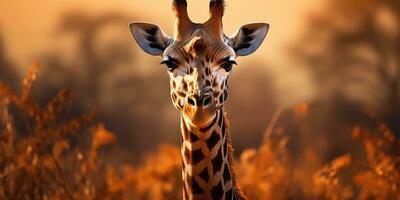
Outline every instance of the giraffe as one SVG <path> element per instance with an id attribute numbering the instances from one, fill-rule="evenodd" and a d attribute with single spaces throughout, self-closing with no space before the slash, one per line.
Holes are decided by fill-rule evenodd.
<path id="1" fill-rule="evenodd" d="M 130 23 L 130 29 L 133 37 L 144 52 L 154 56 L 160 56 L 162 60 L 161 64 L 165 65 L 170 78 L 170 93 L 174 107 L 180 112 L 181 140 L 183 199 L 210 199 L 214 200 L 227 199 L 246 199 L 235 178 L 233 167 L 233 150 L 231 144 L 228 120 L 224 108 L 224 104 L 228 96 L 228 79 L 236 62 L 237 57 L 249 55 L 256 51 L 264 40 L 269 29 L 269 25 L 264 23 L 255 23 L 242 26 L 233 37 L 229 37 L 224 34 L 222 20 L 224 14 L 225 4 L 224 0 L 210 0 L 209 4 L 210 10 L 210 18 L 204 23 L 193 23 L 188 16 L 186 0 L 173 0 L 172 6 L 175 18 L 174 34 L 171 38 L 156 25 L 145 23 Z"/>

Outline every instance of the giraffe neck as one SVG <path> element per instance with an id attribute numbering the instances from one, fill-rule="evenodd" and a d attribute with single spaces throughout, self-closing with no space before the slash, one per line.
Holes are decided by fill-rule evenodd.
<path id="1" fill-rule="evenodd" d="M 181 116 L 181 121 L 182 143 L 181 150 L 183 165 L 182 171 L 184 199 L 210 199 L 214 200 L 227 199 L 240 199 L 237 192 L 236 183 L 232 169 L 232 164 L 231 160 L 232 156 L 232 150 L 230 144 L 230 136 L 227 130 L 228 124 L 222 109 L 217 112 L 216 116 L 209 125 L 203 128 L 195 128 L 192 126 Z"/>

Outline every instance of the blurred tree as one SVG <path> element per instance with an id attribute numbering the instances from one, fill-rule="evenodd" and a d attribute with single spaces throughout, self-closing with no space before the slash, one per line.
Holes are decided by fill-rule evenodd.
<path id="1" fill-rule="evenodd" d="M 98 100 L 99 97 L 101 81 L 102 76 L 106 73 L 115 68 L 119 63 L 129 61 L 132 57 L 133 54 L 130 50 L 129 46 L 119 43 L 116 37 L 114 41 L 106 41 L 110 44 L 100 52 L 96 51 L 99 43 L 99 39 L 98 36 L 106 29 L 108 25 L 120 25 L 126 28 L 129 20 L 127 16 L 115 13 L 107 13 L 100 16 L 90 16 L 80 12 L 72 12 L 66 14 L 62 19 L 60 24 L 59 31 L 64 34 L 71 33 L 76 34 L 79 41 L 79 54 L 82 59 L 81 62 L 85 67 L 80 69 L 86 73 L 86 75 L 91 77 L 88 79 L 82 79 L 82 81 L 86 81 L 86 87 L 87 95 Z"/>
<path id="2" fill-rule="evenodd" d="M 327 8 L 322 12 L 312 16 L 305 32 L 293 49 L 293 55 L 303 61 L 312 73 L 317 87 L 318 97 L 336 103 L 336 108 L 347 103 L 347 106 L 339 110 L 344 111 L 351 106 L 372 109 L 378 113 L 382 118 L 396 133 L 400 135 L 400 125 L 399 121 L 400 109 L 400 4 L 398 0 L 338 0 L 329 2 Z M 345 112 L 344 116 L 349 115 Z"/>
<path id="3" fill-rule="evenodd" d="M 166 135 L 170 135 L 174 129 L 178 133 L 177 124 L 170 124 L 166 119 L 167 112 L 174 111 L 169 101 L 168 80 L 164 70 L 155 68 L 149 68 L 150 71 L 154 69 L 155 73 L 142 74 L 135 55 L 133 43 L 127 42 L 132 40 L 128 25 L 131 19 L 127 15 L 116 13 L 105 13 L 93 16 L 77 11 L 73 11 L 63 15 L 56 30 L 56 36 L 60 41 L 65 39 L 73 44 L 65 49 L 57 49 L 50 53 L 43 54 L 40 60 L 44 63 L 44 67 L 40 72 L 40 77 L 33 93 L 40 102 L 47 102 L 49 97 L 54 95 L 57 91 L 63 88 L 71 89 L 73 96 L 72 102 L 78 102 L 79 105 L 70 106 L 69 115 L 78 115 L 98 106 L 101 112 L 99 119 L 104 122 L 109 129 L 117 133 L 121 146 L 134 151 L 147 151 L 159 142 L 165 142 Z M 174 134 L 174 138 L 178 141 L 179 134 Z M 63 50 L 68 50 L 66 54 Z"/>
<path id="4" fill-rule="evenodd" d="M 135 62 L 133 47 L 134 44 L 126 41 L 131 41 L 131 36 L 128 27 L 131 18 L 126 15 L 115 13 L 106 13 L 100 16 L 91 16 L 84 13 L 76 12 L 72 12 L 65 15 L 61 21 L 59 31 L 64 34 L 70 33 L 76 35 L 78 40 L 78 51 L 80 59 L 77 63 L 81 65 L 78 69 L 82 73 L 79 86 L 85 89 L 79 94 L 85 97 L 79 102 L 87 102 L 88 105 L 93 105 L 94 102 L 98 103 L 102 111 L 101 120 L 106 122 L 109 128 L 118 133 L 123 145 L 125 145 L 129 148 L 135 147 L 135 150 L 149 150 L 153 143 L 157 143 L 157 139 L 162 141 L 162 135 L 165 130 L 161 125 L 165 120 L 164 110 L 170 107 L 167 87 L 163 88 L 163 85 L 168 86 L 167 76 L 162 76 L 162 70 L 158 70 L 160 73 L 152 73 L 145 76 L 142 74 L 137 73 L 139 65 L 132 66 Z M 132 71 L 127 68 L 120 70 L 118 66 L 128 67 L 132 67 Z M 141 141 L 136 143 L 132 146 L 133 141 Z M 154 134 L 149 136 L 149 132 Z M 168 128 L 172 130 L 171 125 Z"/>

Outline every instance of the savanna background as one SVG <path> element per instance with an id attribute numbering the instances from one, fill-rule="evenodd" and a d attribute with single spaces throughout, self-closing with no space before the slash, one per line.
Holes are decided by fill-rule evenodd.
<path id="1" fill-rule="evenodd" d="M 112 1 L 42 0 L 37 1 L 15 0 L 2 0 L 0 10 L 0 199 L 181 199 L 179 114 L 173 107 L 169 98 L 168 76 L 164 67 L 159 65 L 160 59 L 144 54 L 133 41 L 127 25 L 134 20 L 158 24 L 166 32 L 172 35 L 173 19 L 170 1 L 116 0 Z M 252 56 L 239 59 L 230 80 L 230 89 L 227 107 L 232 126 L 232 138 L 235 149 L 237 177 L 249 199 L 400 199 L 400 0 L 286 0 L 274 1 L 256 0 L 250 1 L 228 0 L 224 23 L 226 35 L 233 34 L 242 24 L 265 21 L 272 26 L 263 46 Z M 205 21 L 208 16 L 208 1 L 188 1 L 190 17 L 195 21 Z"/>

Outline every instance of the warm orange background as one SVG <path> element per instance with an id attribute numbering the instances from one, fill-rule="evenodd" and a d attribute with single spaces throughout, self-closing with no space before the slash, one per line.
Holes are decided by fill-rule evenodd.
<path id="1" fill-rule="evenodd" d="M 110 130 L 119 134 L 121 146 L 141 151 L 151 149 L 159 143 L 179 143 L 178 114 L 173 108 L 169 100 L 167 75 L 163 67 L 159 65 L 159 58 L 149 56 L 142 52 L 132 40 L 128 27 L 130 21 L 142 21 L 157 24 L 168 33 L 172 35 L 173 19 L 169 0 L 116 0 L 112 1 L 42 0 L 38 1 L 18 0 L 3 0 L 0 7 L 0 43 L 3 49 L 0 60 L 20 77 L 25 74 L 30 63 L 38 61 L 44 64 L 36 88 L 38 98 L 45 102 L 57 89 L 70 88 L 75 95 L 75 104 L 81 104 L 71 113 L 80 113 L 98 105 L 102 114 L 100 118 Z M 315 134 L 323 133 L 329 136 L 335 130 L 349 130 L 349 126 L 335 124 L 337 119 L 345 119 L 336 110 L 350 110 L 341 104 L 342 97 L 333 95 L 336 90 L 344 90 L 343 95 L 349 97 L 349 102 L 368 107 L 383 113 L 393 109 L 381 108 L 385 103 L 379 98 L 370 96 L 371 86 L 376 91 L 385 86 L 377 84 L 373 86 L 363 83 L 346 87 L 340 77 L 353 72 L 336 70 L 337 64 L 302 62 L 302 53 L 309 47 L 316 51 L 331 50 L 331 47 L 324 47 L 324 34 L 317 35 L 321 26 L 311 20 L 311 15 L 322 20 L 329 15 L 340 29 L 350 32 L 365 18 L 358 19 L 356 15 L 370 15 L 385 27 L 391 27 L 393 12 L 383 6 L 383 12 L 375 1 L 364 2 L 355 0 L 352 5 L 333 9 L 334 1 L 322 0 L 282 0 L 278 1 L 264 0 L 228 0 L 224 19 L 225 33 L 232 34 L 243 24 L 257 22 L 268 22 L 272 27 L 262 47 L 253 56 L 239 59 L 239 65 L 230 80 L 231 91 L 227 109 L 232 119 L 234 144 L 239 150 L 259 145 L 263 132 L 275 109 L 279 106 L 290 108 L 299 103 L 306 102 L 317 105 L 318 114 L 314 115 Z M 205 21 L 208 16 L 208 1 L 189 1 L 189 12 L 193 21 Z M 103 26 L 91 26 L 103 16 L 117 19 Z M 315 77 L 314 71 L 325 64 L 332 71 Z M 333 57 L 337 53 L 333 52 L 321 58 L 325 61 L 342 59 Z M 312 44 L 302 40 L 305 36 L 322 39 Z M 378 80 L 373 73 L 365 75 L 367 82 Z M 368 61 L 375 56 L 361 50 L 355 52 L 366 56 Z M 346 9 L 355 15 L 341 18 Z M 383 34 L 380 38 L 391 40 L 392 36 Z M 2 74 L 0 78 L 10 79 L 11 75 Z M 329 75 L 335 72 L 341 73 L 333 78 Z M 330 140 L 324 137 L 323 147 Z M 96 94 L 91 94 L 93 89 L 97 90 Z M 353 115 L 343 114 L 351 119 Z M 394 68 L 398 71 L 398 62 Z M 354 83 L 353 79 L 345 83 Z M 297 53 L 294 49 L 301 49 Z"/>

